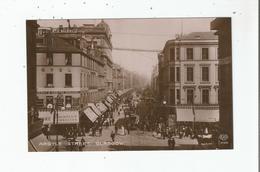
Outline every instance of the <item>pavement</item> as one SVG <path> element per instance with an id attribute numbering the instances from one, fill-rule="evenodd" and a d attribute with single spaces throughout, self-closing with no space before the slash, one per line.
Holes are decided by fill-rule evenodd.
<path id="1" fill-rule="evenodd" d="M 101 136 L 92 136 L 89 134 L 85 134 L 87 135 L 83 137 L 86 144 L 82 151 L 111 151 L 134 150 L 169 150 L 168 143 L 168 139 L 164 139 L 155 137 L 152 132 L 145 131 L 135 130 L 130 131 L 130 134 L 122 135 L 117 134 L 115 137 L 115 141 L 113 143 L 110 136 L 111 132 L 116 130 L 114 126 L 107 127 L 103 127 L 102 134 Z M 55 151 L 56 136 L 52 136 L 48 139 L 42 134 L 29 141 L 29 151 Z M 208 145 L 198 145 L 198 141 L 196 139 L 184 138 L 180 139 L 176 137 L 175 140 L 175 148 L 176 150 L 213 149 Z M 59 139 L 59 151 L 71 151 L 67 141 L 59 135 L 58 141 Z M 119 119 L 125 116 L 122 110 L 119 114 L 116 110 L 113 114 L 115 123 Z M 82 137 L 78 137 L 77 140 L 80 141 Z M 72 151 L 78 151 L 77 149 Z"/>
<path id="2" fill-rule="evenodd" d="M 49 136 L 48 140 L 43 134 L 41 134 L 33 138 L 28 141 L 28 151 L 31 152 L 40 152 L 53 151 L 55 147 L 56 143 L 56 136 Z M 58 137 L 59 143 L 62 139 L 62 136 L 60 136 Z"/>

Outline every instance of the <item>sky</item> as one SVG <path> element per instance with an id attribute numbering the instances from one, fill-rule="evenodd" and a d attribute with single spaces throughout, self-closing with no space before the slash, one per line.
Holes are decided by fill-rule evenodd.
<path id="1" fill-rule="evenodd" d="M 138 49 L 147 50 L 162 50 L 167 40 L 174 39 L 176 34 L 187 34 L 193 32 L 204 32 L 210 31 L 210 22 L 215 18 L 172 18 L 158 19 L 155 18 L 151 19 L 103 19 L 109 26 L 112 33 L 112 44 L 114 48 Z M 127 69 L 131 71 L 134 71 L 150 79 L 152 70 L 157 63 L 157 52 L 146 52 L 119 50 L 113 49 L 112 56 L 113 62 L 118 64 Z M 57 27 L 60 25 L 67 26 L 68 24 L 66 20 L 59 20 L 56 19 L 52 20 L 38 20 L 38 24 L 43 27 Z M 70 19 L 71 26 L 75 25 L 80 26 L 84 24 L 98 24 L 102 19 L 91 19 L 93 20 L 85 19 Z"/>

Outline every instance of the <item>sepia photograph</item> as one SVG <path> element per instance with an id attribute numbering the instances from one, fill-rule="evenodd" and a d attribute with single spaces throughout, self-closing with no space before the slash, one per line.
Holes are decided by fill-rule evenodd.
<path id="1" fill-rule="evenodd" d="M 100 151 L 126 151 L 167 150 L 173 151 L 182 150 L 207 150 L 234 149 L 233 134 L 232 65 L 232 30 L 230 17 L 219 17 L 213 18 L 203 17 L 187 18 L 170 18 L 88 19 L 50 19 L 26 20 L 27 69 L 28 152 Z"/>
<path id="2" fill-rule="evenodd" d="M 49 172 L 54 171 L 71 172 L 98 171 L 107 172 L 221 172 L 254 172 L 259 171 L 259 68 L 259 12 L 257 0 L 238 0 L 234 1 L 218 0 L 175 1 L 137 0 L 126 1 L 112 0 L 61 0 L 57 1 L 45 0 L 31 0 L 25 1 L 7 0 L 0 2 L 1 32 L 1 90 L 0 111 L 1 109 L 0 142 L 1 162 L 0 171 L 7 172 L 26 171 Z"/>

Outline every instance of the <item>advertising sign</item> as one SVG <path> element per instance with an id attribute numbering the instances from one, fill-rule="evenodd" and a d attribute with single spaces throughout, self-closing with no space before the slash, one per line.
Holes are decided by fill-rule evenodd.
<path id="1" fill-rule="evenodd" d="M 79 123 L 79 112 L 77 111 L 59 111 L 58 114 L 58 121 L 59 122 L 55 121 L 56 124 L 75 124 Z M 54 113 L 49 113 L 49 115 L 45 115 L 43 118 L 44 122 L 43 121 L 44 126 L 46 124 L 53 124 L 53 122 L 54 116 L 53 118 Z"/>

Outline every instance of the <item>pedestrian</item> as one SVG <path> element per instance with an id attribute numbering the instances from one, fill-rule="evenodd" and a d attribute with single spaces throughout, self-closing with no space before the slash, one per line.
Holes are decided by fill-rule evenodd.
<path id="1" fill-rule="evenodd" d="M 112 125 L 114 125 L 114 118 L 111 119 Z"/>
<path id="2" fill-rule="evenodd" d="M 129 136 L 130 133 L 130 127 L 128 123 L 126 126 L 126 129 Z"/>
<path id="3" fill-rule="evenodd" d="M 86 131 L 85 127 L 82 128 L 83 136 L 85 136 Z"/>
<path id="4" fill-rule="evenodd" d="M 111 131 L 111 135 L 110 135 L 113 143 L 115 140 L 115 134 L 113 130 Z"/>
<path id="5" fill-rule="evenodd" d="M 175 140 L 173 136 L 172 136 L 170 137 L 169 137 L 168 141 L 168 145 L 171 150 L 174 150 L 175 148 Z"/>
<path id="6" fill-rule="evenodd" d="M 99 135 L 102 136 L 102 126 L 100 126 L 99 129 Z"/>
<path id="7" fill-rule="evenodd" d="M 118 130 L 118 128 L 116 124 L 115 126 L 115 134 L 117 134 Z"/>
<path id="8" fill-rule="evenodd" d="M 50 131 L 50 126 L 45 126 L 47 127 L 46 138 L 49 139 Z"/>
<path id="9" fill-rule="evenodd" d="M 80 147 L 79 148 L 81 152 L 85 146 L 85 140 L 82 136 L 81 143 Z"/>

